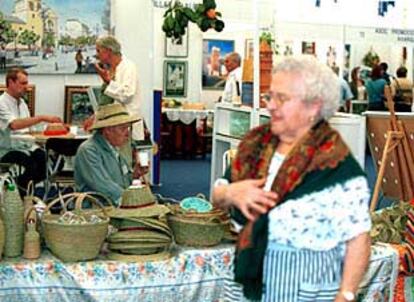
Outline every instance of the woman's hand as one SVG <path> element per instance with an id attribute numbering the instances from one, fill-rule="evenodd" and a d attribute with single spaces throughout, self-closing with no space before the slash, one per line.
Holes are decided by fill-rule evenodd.
<path id="1" fill-rule="evenodd" d="M 220 186 L 215 189 L 214 198 L 216 203 L 222 203 L 226 206 L 234 206 L 238 208 L 247 219 L 253 221 L 261 214 L 267 213 L 269 209 L 275 206 L 277 198 L 277 194 L 274 192 L 268 192 L 263 189 L 266 179 L 257 180 L 245 180 L 229 184 L 230 185 Z"/>

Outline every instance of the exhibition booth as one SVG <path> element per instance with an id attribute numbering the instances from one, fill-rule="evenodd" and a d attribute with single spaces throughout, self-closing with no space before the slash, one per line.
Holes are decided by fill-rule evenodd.
<path id="1" fill-rule="evenodd" d="M 25 5 L 9 0 L 0 5 L 3 19 L 18 33 L 33 25 L 35 31 L 38 16 L 44 23 L 41 36 L 32 44 L 21 39 L 10 40 L 6 45 L 6 67 L 22 66 L 28 73 L 29 85 L 26 97 L 31 115 L 56 115 L 70 126 L 66 144 L 74 148 L 65 157 L 73 157 L 81 143 L 90 138 L 92 134 L 83 130 L 83 122 L 97 109 L 102 81 L 92 66 L 97 61 L 94 43 L 76 40 L 84 35 L 96 38 L 110 33 L 120 41 L 123 55 L 136 64 L 138 71 L 140 110 L 151 137 L 136 149 L 147 151 L 150 172 L 142 187 L 126 189 L 122 196 L 122 206 L 100 205 L 107 198 L 90 192 L 58 196 L 49 206 L 28 190 L 24 205 L 16 200 L 13 176 L 7 166 L 1 168 L 1 194 L 6 238 L 0 237 L 8 245 L 0 262 L 0 301 L 244 301 L 241 286 L 234 281 L 234 268 L 236 233 L 230 226 L 229 213 L 213 208 L 206 198 L 190 197 L 187 206 L 193 211 L 185 212 L 184 201 L 176 201 L 173 196 L 152 195 L 150 187 L 159 185 L 164 162 L 176 159 L 211 159 L 209 187 L 211 195 L 215 183 L 228 169 L 239 144 L 247 132 L 257 126 L 269 123 L 271 117 L 260 99 L 268 89 L 272 65 L 291 55 L 310 54 L 337 71 L 349 82 L 352 68 L 358 66 L 368 74 L 372 66 L 371 57 L 388 63 L 390 75 L 400 66 L 408 68 L 408 79 L 414 79 L 414 7 L 406 0 L 394 1 L 326 0 L 320 1 L 216 0 L 217 20 L 224 21 L 224 28 L 202 31 L 198 22 L 189 22 L 184 33 L 175 39 L 166 36 L 165 24 L 170 6 L 178 1 L 148 0 L 108 0 L 98 4 L 88 0 L 78 11 L 68 4 L 59 4 L 45 0 L 21 1 Z M 357 293 L 357 301 L 411 301 L 414 294 L 411 246 L 405 238 L 405 223 L 396 231 L 378 227 L 379 234 L 400 232 L 400 237 L 382 237 L 377 233 L 372 245 L 369 266 Z M 328 123 L 340 133 L 361 168 L 366 168 L 367 136 L 371 136 L 370 147 L 379 170 L 385 148 L 374 143 L 375 125 L 366 125 L 371 115 L 355 108 L 351 113 L 337 112 Z M 227 74 L 223 59 L 232 52 L 240 53 L 242 61 L 243 78 L 237 98 L 232 102 L 221 102 Z M 38 144 L 47 152 L 55 152 L 51 146 L 54 138 L 39 134 L 40 128 L 30 133 L 16 134 L 13 139 Z M 413 150 L 412 113 L 398 117 L 400 136 L 407 138 L 408 150 Z M 26 248 L 29 230 L 37 238 L 38 256 L 29 257 Z M 397 211 L 390 214 L 390 224 L 407 220 L 406 215 Z M 47 194 L 57 180 L 50 176 L 43 185 Z M 398 186 L 405 181 L 387 173 L 383 176 Z M 367 100 L 355 97 L 352 102 L 354 108 L 367 105 Z M 184 7 L 195 8 L 202 0 L 183 1 Z M 410 192 L 393 189 L 393 197 L 410 196 Z M 84 224 L 69 214 L 73 211 L 88 218 Z M 5 92 L 5 67 L 0 72 L 1 91 Z M 400 154 L 393 154 L 389 163 L 398 167 Z M 20 233 L 11 238 L 10 225 L 19 227 Z M 374 219 L 384 218 L 378 225 L 388 225 L 383 216 L 372 211 Z M 65 168 L 74 170 L 70 160 L 65 160 Z M 47 44 L 47 36 L 57 35 L 55 40 Z M 24 17 L 25 9 L 33 10 L 33 15 Z M 384 195 L 390 196 L 388 187 L 383 186 Z M 51 160 L 48 165 L 61 167 Z M 75 228 L 61 228 L 65 223 Z M 388 129 L 381 129 L 386 137 Z M 6 199 L 11 201 L 8 209 Z"/>

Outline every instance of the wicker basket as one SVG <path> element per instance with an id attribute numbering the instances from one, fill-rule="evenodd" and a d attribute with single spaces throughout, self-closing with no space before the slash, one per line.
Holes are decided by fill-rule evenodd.
<path id="1" fill-rule="evenodd" d="M 169 224 L 173 232 L 176 243 L 181 245 L 196 246 L 213 246 L 219 244 L 223 238 L 225 230 L 225 226 L 228 222 L 224 222 L 217 218 L 212 218 L 209 222 L 208 220 L 200 219 L 186 218 L 178 216 L 170 215 L 168 219 Z"/>
<path id="2" fill-rule="evenodd" d="M 63 224 L 57 222 L 59 216 L 50 214 L 49 210 L 55 203 L 62 202 L 59 197 L 52 202 L 48 206 L 42 222 L 46 243 L 52 253 L 65 262 L 74 261 L 90 260 L 96 258 L 104 241 L 107 234 L 109 222 L 109 218 L 103 217 L 104 221 L 96 223 L 80 224 Z M 98 200 L 92 196 L 85 193 L 74 193 L 63 196 L 63 200 L 68 197 L 68 200 L 64 202 L 63 211 L 66 211 L 68 204 L 72 202 L 76 196 L 74 213 L 80 214 L 85 212 L 82 208 L 82 203 L 87 200 L 101 207 L 104 217 L 107 213 Z"/>

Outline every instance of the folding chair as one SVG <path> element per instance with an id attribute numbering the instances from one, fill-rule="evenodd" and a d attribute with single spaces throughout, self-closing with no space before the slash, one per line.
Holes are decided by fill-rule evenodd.
<path id="1" fill-rule="evenodd" d="M 46 142 L 45 146 L 47 159 L 47 176 L 45 188 L 45 199 L 54 183 L 59 191 L 61 185 L 65 187 L 71 186 L 72 188 L 75 184 L 73 167 L 66 168 L 71 162 L 79 147 L 87 138 L 49 138 Z"/>

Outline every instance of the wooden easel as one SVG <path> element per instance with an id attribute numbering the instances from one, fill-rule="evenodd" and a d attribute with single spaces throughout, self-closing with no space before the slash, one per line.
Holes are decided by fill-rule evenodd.
<path id="1" fill-rule="evenodd" d="M 402 195 L 407 197 L 407 201 L 414 197 L 414 161 L 411 153 L 409 144 L 404 127 L 401 121 L 398 121 L 395 114 L 394 103 L 391 96 L 390 87 L 386 86 L 384 90 L 384 94 L 387 100 L 388 108 L 390 112 L 390 127 L 386 134 L 386 140 L 381 159 L 380 166 L 377 177 L 371 201 L 370 210 L 374 211 L 377 205 L 380 188 L 384 176 L 389 154 L 395 149 L 397 153 L 397 160 L 399 167 L 398 167 L 401 174 L 402 184 L 401 182 Z"/>

